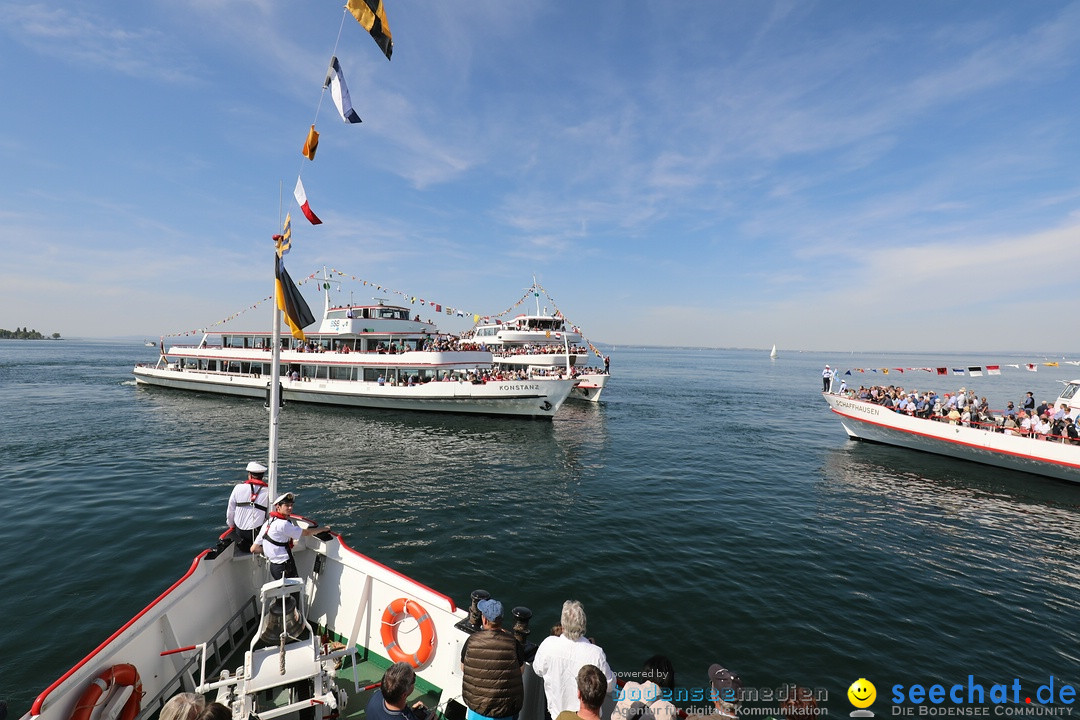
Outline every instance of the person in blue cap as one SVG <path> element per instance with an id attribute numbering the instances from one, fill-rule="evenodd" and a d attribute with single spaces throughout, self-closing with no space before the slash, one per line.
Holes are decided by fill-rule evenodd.
<path id="1" fill-rule="evenodd" d="M 482 616 L 482 627 L 471 635 L 464 644 L 461 656 L 463 674 L 462 685 L 462 697 L 467 708 L 466 720 L 509 720 L 515 717 L 522 708 L 524 697 L 522 677 L 524 662 L 524 650 L 513 634 L 502 628 L 503 606 L 498 600 L 484 599 L 476 605 Z"/>

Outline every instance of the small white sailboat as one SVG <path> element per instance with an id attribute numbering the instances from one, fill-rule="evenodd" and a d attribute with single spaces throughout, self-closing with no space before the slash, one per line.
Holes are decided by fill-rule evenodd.
<path id="1" fill-rule="evenodd" d="M 778 356 L 777 348 L 775 344 L 774 344 L 770 353 L 770 358 L 775 360 Z"/>

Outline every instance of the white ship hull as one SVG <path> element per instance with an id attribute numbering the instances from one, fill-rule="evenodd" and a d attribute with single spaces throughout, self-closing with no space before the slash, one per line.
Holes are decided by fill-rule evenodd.
<path id="1" fill-rule="evenodd" d="M 1073 445 L 1054 440 L 1042 440 L 908 416 L 870 402 L 823 393 L 833 412 L 838 415 L 845 430 L 851 438 L 902 447 L 1073 482 L 1080 482 L 1080 445 Z"/>
<path id="2" fill-rule="evenodd" d="M 555 414 L 570 394 L 577 380 L 535 379 L 520 381 L 491 381 L 481 384 L 462 381 L 438 382 L 394 386 L 365 381 L 313 380 L 293 380 L 282 378 L 282 394 L 286 402 L 304 402 L 363 408 L 427 411 L 548 418 Z M 137 383 L 177 389 L 259 398 L 267 398 L 268 377 L 262 376 L 143 366 L 133 369 Z"/>
<path id="3" fill-rule="evenodd" d="M 578 376 L 577 383 L 573 388 L 570 394 L 569 398 L 575 400 L 582 400 L 592 402 L 598 402 L 603 391 L 607 381 L 610 376 L 605 373 L 586 373 Z"/>

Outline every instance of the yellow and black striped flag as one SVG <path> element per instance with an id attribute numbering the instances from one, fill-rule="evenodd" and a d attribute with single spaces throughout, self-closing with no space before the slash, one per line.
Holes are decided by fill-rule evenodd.
<path id="1" fill-rule="evenodd" d="M 385 12 L 383 0 L 347 0 L 346 7 L 356 19 L 370 34 L 382 50 L 389 61 L 393 50 L 393 43 Z"/>
<path id="2" fill-rule="evenodd" d="M 274 236 L 276 244 L 276 249 L 278 257 L 282 257 L 290 251 L 291 247 L 291 237 L 292 233 L 291 226 L 291 212 L 286 217 L 282 234 Z"/>

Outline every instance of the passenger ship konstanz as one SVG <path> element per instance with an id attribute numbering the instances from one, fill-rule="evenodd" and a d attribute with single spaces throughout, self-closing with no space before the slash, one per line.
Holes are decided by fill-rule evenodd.
<path id="1" fill-rule="evenodd" d="M 493 355 L 477 345 L 461 344 L 452 337 L 439 334 L 432 323 L 410 318 L 410 309 L 377 300 L 377 304 L 331 307 L 327 298 L 320 327 L 302 342 L 290 337 L 282 338 L 280 375 L 284 400 L 360 407 L 550 418 L 561 408 L 577 379 L 541 378 L 518 379 L 514 373 L 493 371 Z M 272 334 L 268 332 L 223 332 L 218 335 L 206 335 L 197 346 L 171 346 L 155 364 L 142 363 L 135 366 L 134 373 L 137 383 L 178 389 L 265 398 L 270 387 Z"/>

